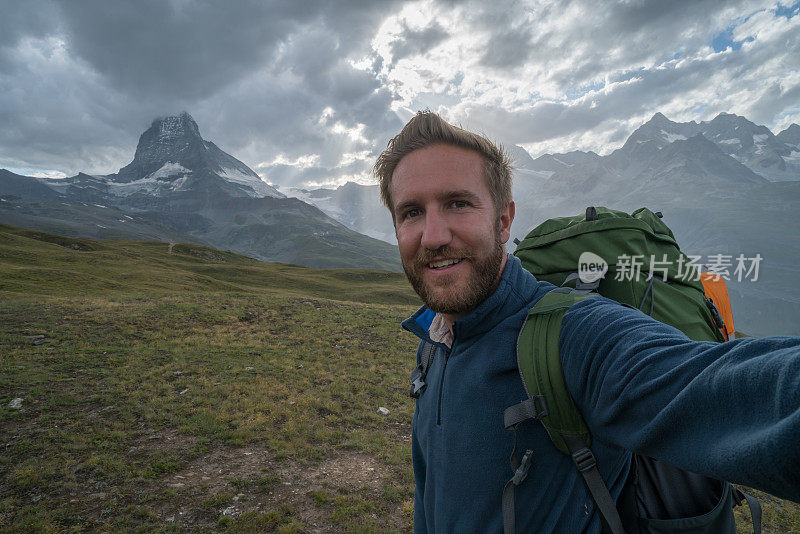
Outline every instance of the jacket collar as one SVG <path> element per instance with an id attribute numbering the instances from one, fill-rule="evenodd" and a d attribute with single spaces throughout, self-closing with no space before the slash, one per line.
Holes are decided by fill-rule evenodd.
<path id="1" fill-rule="evenodd" d="M 527 308 L 539 282 L 530 273 L 523 268 L 519 259 L 508 253 L 508 258 L 497 289 L 485 300 L 470 312 L 456 320 L 453 326 L 454 336 L 454 342 L 483 334 L 491 330 L 504 319 L 520 310 L 523 306 Z M 424 305 L 402 323 L 402 327 L 416 335 L 424 341 L 432 343 L 428 332 L 435 313 Z"/>

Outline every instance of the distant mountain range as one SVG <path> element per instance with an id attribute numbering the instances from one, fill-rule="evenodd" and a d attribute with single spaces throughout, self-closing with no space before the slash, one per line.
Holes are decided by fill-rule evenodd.
<path id="1" fill-rule="evenodd" d="M 203 244 L 247 255 L 262 260 L 287 262 L 314 267 L 350 267 L 400 270 L 399 255 L 395 246 L 353 231 L 316 208 L 295 198 L 288 198 L 263 180 L 245 164 L 202 138 L 197 125 L 189 114 L 157 118 L 140 137 L 133 160 L 115 174 L 103 175 L 80 174 L 64 179 L 42 179 L 17 175 L 0 169 L 0 222 L 67 235 L 101 238 L 155 239 Z"/>
<path id="2" fill-rule="evenodd" d="M 713 255 L 762 257 L 758 280 L 729 281 L 737 329 L 753 335 L 800 334 L 800 227 L 800 126 L 793 124 L 777 135 L 745 118 L 724 113 L 707 122 L 676 123 L 658 113 L 630 135 L 623 146 L 605 156 L 581 151 L 532 157 L 520 146 L 508 145 L 516 161 L 514 188 L 517 212 L 511 235 L 520 238 L 547 218 L 583 213 L 587 205 L 604 206 L 629 212 L 643 206 L 662 213 L 684 251 L 709 263 Z M 114 174 L 99 176 L 83 174 L 60 180 L 25 177 L 0 169 L 0 222 L 74 236 L 193 242 L 240 253 L 263 260 L 287 262 L 316 267 L 355 267 L 400 270 L 390 213 L 379 202 L 378 187 L 349 183 L 334 189 L 278 189 L 260 179 L 248 166 L 202 138 L 196 123 L 188 114 L 158 119 L 141 136 L 133 161 Z"/>
<path id="3" fill-rule="evenodd" d="M 334 189 L 328 188 L 311 189 L 287 188 L 282 189 L 288 196 L 297 198 L 314 205 L 327 214 L 348 227 L 358 232 L 392 244 L 397 243 L 392 219 L 386 207 L 381 203 L 378 185 L 363 185 L 352 182 L 347 183 Z"/>
<path id="4" fill-rule="evenodd" d="M 515 159 L 514 197 L 516 201 L 516 217 L 511 234 L 521 239 L 528 231 L 548 218 L 583 213 L 588 205 L 603 206 L 630 212 L 642 206 L 664 213 L 664 221 L 672 228 L 683 250 L 707 262 L 715 255 L 732 256 L 729 274 L 733 275 L 736 257 L 741 253 L 748 259 L 760 254 L 759 281 L 728 281 L 738 330 L 755 335 L 800 334 L 800 221 L 800 126 L 793 124 L 776 136 L 768 129 L 739 116 L 724 113 L 707 122 L 675 123 L 659 112 L 630 135 L 622 147 L 605 156 L 578 151 L 561 154 L 547 154 L 534 159 L 520 146 L 507 146 Z M 365 186 L 349 183 L 336 189 L 284 190 L 311 203 L 349 227 L 394 243 L 393 229 L 389 212 L 380 206 L 377 186 Z"/>

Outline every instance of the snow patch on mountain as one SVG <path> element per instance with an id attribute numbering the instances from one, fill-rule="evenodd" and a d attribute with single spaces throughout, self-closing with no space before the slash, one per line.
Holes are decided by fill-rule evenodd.
<path id="1" fill-rule="evenodd" d="M 171 184 L 171 189 L 174 191 L 178 191 L 187 190 L 186 186 L 189 176 L 185 174 L 176 180 Z"/>
<path id="2" fill-rule="evenodd" d="M 169 143 L 183 135 L 184 124 L 185 118 L 183 114 L 179 116 L 168 116 L 163 118 L 160 123 L 158 137 L 158 141 L 164 143 Z M 188 117 L 188 114 L 184 114 Z"/>
<path id="3" fill-rule="evenodd" d="M 150 176 L 141 179 L 125 183 L 108 182 L 108 192 L 113 195 L 124 197 L 137 193 L 153 194 L 160 191 L 162 183 L 157 178 Z"/>
<path id="4" fill-rule="evenodd" d="M 162 167 L 150 174 L 147 178 L 151 178 L 156 179 L 166 178 L 184 173 L 188 173 L 193 172 L 189 169 L 186 169 L 178 163 L 171 162 L 167 161 Z"/>
<path id="5" fill-rule="evenodd" d="M 552 159 L 559 163 L 568 167 L 571 167 L 575 165 L 564 161 L 553 156 L 553 158 Z"/>
<path id="6" fill-rule="evenodd" d="M 138 193 L 152 195 L 158 195 L 168 191 L 180 191 L 187 190 L 187 185 L 192 171 L 184 168 L 177 164 L 169 163 L 168 164 L 144 178 L 125 183 L 121 183 L 110 181 L 107 182 L 108 188 L 108 193 L 118 197 L 126 197 Z M 180 175 L 177 179 L 169 180 L 163 180 L 166 178 L 172 177 Z"/>
<path id="7" fill-rule="evenodd" d="M 256 198 L 264 197 L 268 196 L 280 198 L 280 193 L 270 185 L 263 181 L 260 177 L 252 175 L 239 169 L 233 168 L 223 168 L 217 175 L 227 181 L 238 184 L 247 186 L 254 191 L 250 196 Z"/>
<path id="8" fill-rule="evenodd" d="M 662 129 L 661 133 L 668 144 L 678 140 L 685 140 L 688 138 L 684 135 L 675 133 L 671 133 L 666 131 Z"/>

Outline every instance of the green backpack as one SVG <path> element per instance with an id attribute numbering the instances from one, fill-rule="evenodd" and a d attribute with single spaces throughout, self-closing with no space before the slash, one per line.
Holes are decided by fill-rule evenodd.
<path id="1" fill-rule="evenodd" d="M 756 500 L 728 483 L 685 471 L 645 456 L 633 454 L 631 474 L 616 506 L 598 471 L 591 447 L 591 434 L 568 391 L 563 375 L 558 348 L 562 317 L 569 307 L 584 299 L 601 295 L 638 309 L 658 320 L 682 330 L 690 339 L 722 342 L 719 314 L 705 295 L 694 268 L 679 248 L 671 231 L 661 220 L 661 215 L 642 208 L 630 214 L 601 207 L 589 207 L 583 216 L 550 219 L 532 230 L 513 252 L 536 278 L 557 285 L 529 311 L 518 341 L 518 365 L 529 399 L 506 410 L 503 417 L 506 428 L 515 430 L 517 424 L 530 419 L 540 419 L 556 448 L 572 458 L 583 478 L 601 516 L 605 531 L 615 533 L 678 533 L 736 533 L 732 508 L 746 500 L 751 510 L 755 532 L 760 533 L 761 508 Z M 525 479 L 530 463 L 531 450 L 518 459 L 515 446 L 511 461 L 514 477 L 507 483 L 503 493 L 503 519 L 505 533 L 514 532 L 514 487 Z M 635 269 L 634 257 L 643 257 L 641 269 Z"/>

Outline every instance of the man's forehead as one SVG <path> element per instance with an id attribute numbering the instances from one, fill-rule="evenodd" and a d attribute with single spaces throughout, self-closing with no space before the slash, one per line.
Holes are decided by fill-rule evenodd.
<path id="1" fill-rule="evenodd" d="M 393 175 L 404 170 L 411 165 L 415 166 L 427 166 L 440 167 L 444 166 L 453 167 L 471 167 L 482 168 L 485 162 L 484 156 L 473 150 L 454 145 L 441 143 L 437 143 L 413 151 L 404 156 L 400 160 L 395 168 Z"/>
<path id="2" fill-rule="evenodd" d="M 445 200 L 456 198 L 475 198 L 489 194 L 484 171 L 484 157 L 473 151 L 448 145 L 433 145 L 413 152 L 404 157 L 396 167 L 391 181 L 392 199 L 395 208 L 432 199 Z"/>
<path id="3" fill-rule="evenodd" d="M 450 145 L 437 144 L 413 151 L 405 156 L 399 161 L 392 174 L 391 186 L 394 190 L 398 185 L 422 180 L 433 183 L 460 181 L 467 183 L 484 176 L 485 159 L 478 152 Z"/>

